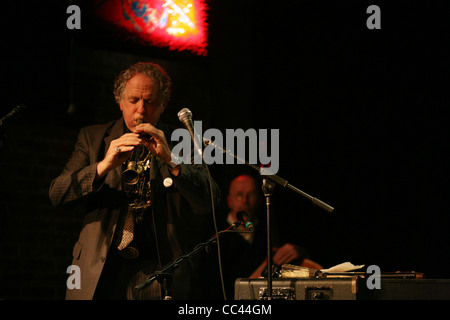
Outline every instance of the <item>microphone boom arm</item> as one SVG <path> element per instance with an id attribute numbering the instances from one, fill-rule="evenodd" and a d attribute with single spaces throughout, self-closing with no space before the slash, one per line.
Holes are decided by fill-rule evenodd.
<path id="1" fill-rule="evenodd" d="M 170 276 L 173 272 L 173 270 L 177 267 L 186 259 L 193 256 L 201 251 L 205 249 L 207 251 L 209 246 L 216 241 L 219 237 L 225 233 L 251 233 L 254 231 L 239 231 L 235 230 L 237 226 L 236 223 L 221 231 L 220 231 L 215 235 L 211 237 L 208 241 L 198 244 L 192 251 L 186 254 L 179 257 L 175 260 L 167 265 L 160 271 L 158 271 L 151 275 L 145 280 L 139 284 L 135 286 L 135 289 L 141 290 L 148 286 L 155 280 L 161 281 L 161 278 L 165 276 Z"/>
<path id="2" fill-rule="evenodd" d="M 290 189 L 306 198 L 311 201 L 311 203 L 325 210 L 330 213 L 335 209 L 333 207 L 318 199 L 295 187 L 288 183 L 288 181 L 282 178 L 277 175 L 265 175 L 265 177 L 284 188 Z M 240 158 L 229 150 L 224 149 L 213 142 L 203 137 L 203 146 L 211 145 L 223 153 L 225 153 L 244 163 L 252 168 L 256 170 L 260 173 L 261 171 L 259 167 L 250 163 L 247 161 Z"/>

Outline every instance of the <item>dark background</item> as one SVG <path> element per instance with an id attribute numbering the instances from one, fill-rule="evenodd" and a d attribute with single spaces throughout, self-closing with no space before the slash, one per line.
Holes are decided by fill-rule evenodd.
<path id="1" fill-rule="evenodd" d="M 299 189 L 335 207 L 332 215 L 316 207 L 295 192 L 277 187 L 274 194 L 272 214 L 289 240 L 307 246 L 313 259 L 328 267 L 347 261 L 357 264 L 378 265 L 382 271 L 419 271 L 429 278 L 448 278 L 449 249 L 449 123 L 450 47 L 448 42 L 450 5 L 443 1 L 434 1 L 430 4 L 407 1 L 383 2 L 350 1 L 338 2 L 288 0 L 279 2 L 225 0 L 209 2 L 209 44 L 207 57 L 141 45 L 132 38 L 123 38 L 104 29 L 94 21 L 90 3 L 73 1 L 81 7 L 82 30 L 67 30 L 66 25 L 68 1 L 12 1 L 2 5 L 1 33 L 2 55 L 1 117 L 21 102 L 29 106 L 21 115 L 2 126 L 3 141 L 0 153 L 0 299 L 64 299 L 66 270 L 71 263 L 71 252 L 81 225 L 82 211 L 66 211 L 53 208 L 47 198 L 50 181 L 58 175 L 72 151 L 79 129 L 86 125 L 108 122 L 121 116 L 113 98 L 112 83 L 118 72 L 137 60 L 154 61 L 164 66 L 174 80 L 174 93 L 164 120 L 180 127 L 176 114 L 182 107 L 188 107 L 196 120 L 203 120 L 203 128 L 280 129 L 280 176 Z M 251 170 L 242 165 L 211 165 L 211 172 L 226 194 L 228 182 L 233 175 Z M 381 7 L 381 30 L 368 30 L 366 8 L 373 3 Z"/>

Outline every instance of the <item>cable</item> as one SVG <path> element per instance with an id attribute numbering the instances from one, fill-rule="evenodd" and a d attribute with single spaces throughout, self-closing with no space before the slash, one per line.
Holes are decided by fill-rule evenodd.
<path id="1" fill-rule="evenodd" d="M 209 181 L 210 193 L 212 209 L 213 221 L 214 223 L 215 233 L 217 241 L 218 260 L 219 268 L 219 272 L 224 300 L 227 300 L 225 289 L 223 274 L 221 257 L 219 233 L 218 231 L 216 218 L 214 200 L 212 186 L 212 180 L 210 172 L 208 167 L 207 164 L 202 161 L 206 170 L 208 174 Z"/>

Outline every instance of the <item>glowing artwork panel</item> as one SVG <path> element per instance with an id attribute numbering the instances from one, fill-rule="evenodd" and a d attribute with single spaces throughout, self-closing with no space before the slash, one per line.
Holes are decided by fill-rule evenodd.
<path id="1" fill-rule="evenodd" d="M 102 21 L 119 29 L 137 37 L 142 44 L 158 46 L 159 47 L 167 47 L 171 50 L 189 50 L 199 55 L 207 55 L 207 25 L 206 21 L 207 13 L 207 7 L 204 1 L 200 0 L 110 0 L 100 2 L 96 11 L 96 17 Z"/>

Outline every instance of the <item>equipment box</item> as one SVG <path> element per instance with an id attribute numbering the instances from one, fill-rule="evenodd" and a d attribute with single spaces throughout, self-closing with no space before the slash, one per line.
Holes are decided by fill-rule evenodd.
<path id="1" fill-rule="evenodd" d="M 334 278 L 307 278 L 303 279 L 295 278 L 273 278 L 272 283 L 272 299 L 295 300 L 413 300 L 417 299 L 422 300 L 430 300 L 450 299 L 450 279 L 408 279 L 382 278 L 380 282 L 380 288 L 369 289 L 366 282 L 367 278 L 355 276 L 354 277 Z M 235 283 L 235 300 L 264 300 L 268 298 L 267 283 L 267 279 L 263 278 L 257 279 L 252 279 L 238 278 Z"/>

